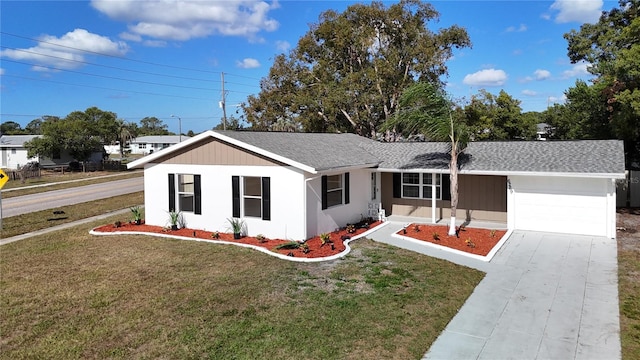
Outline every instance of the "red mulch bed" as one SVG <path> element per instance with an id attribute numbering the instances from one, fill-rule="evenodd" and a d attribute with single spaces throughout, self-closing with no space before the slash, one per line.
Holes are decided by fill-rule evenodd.
<path id="1" fill-rule="evenodd" d="M 478 255 L 485 256 L 490 252 L 505 234 L 507 230 L 493 230 L 478 228 L 463 227 L 458 233 L 459 237 L 448 235 L 448 225 L 438 225 L 410 224 L 406 229 L 406 235 L 401 229 L 397 234 L 443 246 L 469 253 Z M 415 230 L 418 225 L 419 231 Z M 435 233 L 438 239 L 436 239 Z"/>
<path id="2" fill-rule="evenodd" d="M 285 255 L 297 257 L 315 258 L 332 256 L 341 252 L 346 248 L 342 239 L 345 236 L 353 237 L 362 233 L 381 224 L 380 220 L 370 224 L 368 228 L 358 228 L 352 233 L 348 233 L 346 229 L 335 231 L 330 233 L 330 242 L 322 245 L 319 235 L 304 242 L 310 250 L 305 254 L 301 248 L 293 249 L 286 249 L 274 250 L 275 247 L 282 244 L 292 242 L 288 240 L 276 239 L 265 239 L 260 241 L 255 237 L 246 236 L 239 239 L 234 239 L 232 233 L 219 233 L 219 239 L 212 238 L 213 232 L 186 228 L 180 229 L 173 231 L 162 227 L 143 224 L 138 225 L 131 223 L 122 223 L 121 226 L 116 228 L 113 224 L 106 225 L 93 229 L 97 232 L 106 232 L 131 231 L 146 233 L 153 233 L 180 236 L 208 240 L 213 242 L 218 241 L 223 241 L 254 245 Z"/>

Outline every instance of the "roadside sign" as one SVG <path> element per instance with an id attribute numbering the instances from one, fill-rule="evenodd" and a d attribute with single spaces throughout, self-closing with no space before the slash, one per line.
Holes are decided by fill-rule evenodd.
<path id="1" fill-rule="evenodd" d="M 9 178 L 5 172 L 1 169 L 0 170 L 0 190 L 4 186 L 9 179 Z"/>

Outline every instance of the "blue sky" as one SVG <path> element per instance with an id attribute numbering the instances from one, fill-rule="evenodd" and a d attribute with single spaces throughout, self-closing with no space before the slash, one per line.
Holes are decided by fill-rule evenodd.
<path id="1" fill-rule="evenodd" d="M 0 122 L 16 121 L 24 127 L 29 122 L 44 115 L 65 116 L 71 112 L 95 106 L 103 110 L 115 112 L 119 117 L 132 123 L 150 115 L 159 118 L 174 132 L 178 132 L 178 121 L 170 115 L 181 117 L 182 131 L 204 131 L 220 123 L 223 114 L 219 104 L 222 94 L 221 74 L 224 73 L 227 115 L 234 115 L 238 105 L 250 95 L 259 93 L 259 80 L 267 74 L 275 56 L 296 46 L 298 39 L 309 30 L 309 24 L 317 23 L 319 14 L 328 9 L 343 11 L 353 1 L 154 1 L 132 0 L 56 1 L 20 1 L 2 0 L 0 7 Z M 586 22 L 596 23 L 600 13 L 617 6 L 617 2 L 594 0 L 560 0 L 556 1 L 436 1 L 432 3 L 441 16 L 439 22 L 429 25 L 433 30 L 455 24 L 466 28 L 473 44 L 472 48 L 457 50 L 448 63 L 447 89 L 453 98 L 468 98 L 482 88 L 496 95 L 502 89 L 520 101 L 523 111 L 542 111 L 550 104 L 563 101 L 563 93 L 579 79 L 588 80 L 587 64 L 571 64 L 566 53 L 567 44 L 562 35 Z"/>

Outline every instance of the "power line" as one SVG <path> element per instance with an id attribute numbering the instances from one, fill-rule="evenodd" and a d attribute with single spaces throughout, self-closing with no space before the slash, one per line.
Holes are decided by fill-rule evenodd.
<path id="1" fill-rule="evenodd" d="M 104 75 L 95 74 L 84 72 L 67 69 L 64 69 L 51 66 L 46 66 L 47 68 L 60 71 L 72 73 L 103 78 L 118 80 L 139 83 L 159 86 L 163 86 L 181 88 L 200 90 L 213 91 L 218 91 L 218 89 L 211 89 L 205 88 L 176 85 L 160 83 L 129 79 L 123 78 Z M 6 61 L 25 65 L 34 66 L 43 66 L 40 65 L 12 60 L 5 60 Z"/>
<path id="2" fill-rule="evenodd" d="M 4 35 L 28 40 L 60 47 L 92 54 L 102 56 L 133 62 L 162 67 L 176 69 L 198 72 L 213 74 L 219 75 L 222 72 L 216 71 L 197 69 L 164 64 L 156 63 L 148 61 L 133 59 L 127 57 L 98 52 L 70 46 L 58 44 L 59 43 L 52 42 L 11 33 L 0 31 L 0 34 Z M 225 73 L 224 74 L 253 80 L 260 80 L 259 78 L 255 78 L 242 75 Z"/>
<path id="3" fill-rule="evenodd" d="M 65 58 L 47 54 L 31 51 L 3 46 L 0 46 L 0 48 L 7 49 L 32 54 L 39 56 L 53 58 L 62 60 L 68 62 L 80 63 L 81 64 L 96 66 L 113 69 L 136 73 L 173 78 L 180 79 L 197 81 L 206 82 L 220 82 L 217 80 L 211 80 L 199 78 L 186 77 L 180 76 L 157 73 L 129 69 L 101 64 L 94 63 L 78 60 Z M 36 66 L 42 66 L 41 64 Z"/>
<path id="4" fill-rule="evenodd" d="M 211 101 L 211 98 L 203 98 L 183 96 L 171 94 L 163 94 L 148 92 L 143 92 L 139 91 L 118 89 L 103 87 L 88 85 L 76 84 L 44 79 L 38 79 L 20 76 L 4 74 L 3 77 L 9 77 L 18 78 L 26 80 L 38 81 L 45 82 L 54 83 L 73 86 L 93 88 L 105 90 L 126 92 L 140 94 L 158 96 L 170 97 L 188 99 L 202 100 Z"/>

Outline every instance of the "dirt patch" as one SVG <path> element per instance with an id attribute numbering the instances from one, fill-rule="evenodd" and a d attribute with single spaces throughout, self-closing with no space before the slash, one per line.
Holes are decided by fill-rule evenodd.
<path id="1" fill-rule="evenodd" d="M 492 230 L 479 228 L 461 227 L 457 228 L 457 235 L 452 236 L 448 235 L 448 226 L 442 225 L 436 225 L 416 224 L 414 223 L 399 231 L 397 234 L 410 237 L 417 240 L 425 241 L 430 243 L 481 256 L 486 256 L 495 246 L 505 234 L 506 230 Z"/>
<path id="2" fill-rule="evenodd" d="M 640 315 L 640 209 L 623 208 L 617 210 L 617 231 L 619 286 L 620 319 L 621 329 L 621 338 L 623 359 L 636 359 L 640 358 Z"/>

